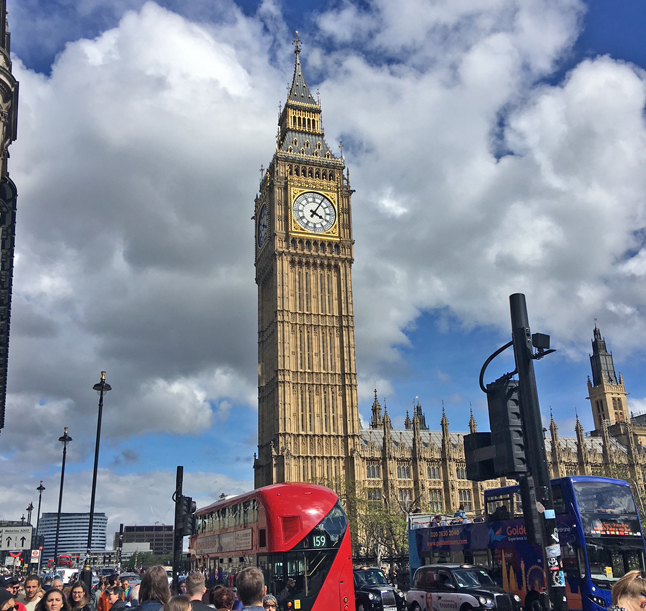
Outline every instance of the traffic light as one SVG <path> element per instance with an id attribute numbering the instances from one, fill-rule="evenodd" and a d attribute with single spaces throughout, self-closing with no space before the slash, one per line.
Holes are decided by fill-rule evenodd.
<path id="1" fill-rule="evenodd" d="M 504 376 L 487 386 L 487 399 L 491 432 L 473 433 L 464 437 L 467 478 L 473 481 L 482 481 L 503 476 L 517 479 L 527 474 L 528 470 L 519 394 L 518 382 Z"/>
<path id="2" fill-rule="evenodd" d="M 492 440 L 495 447 L 494 469 L 498 477 L 502 475 L 516 478 L 528 472 L 523 426 L 519 394 L 519 382 L 504 376 L 487 386 L 487 397 Z"/>
<path id="3" fill-rule="evenodd" d="M 195 513 L 198 507 L 191 497 L 183 496 L 179 496 L 177 502 L 179 506 L 179 511 L 176 513 L 178 518 L 175 527 L 177 533 L 183 536 L 190 536 L 196 533 L 196 518 Z"/>

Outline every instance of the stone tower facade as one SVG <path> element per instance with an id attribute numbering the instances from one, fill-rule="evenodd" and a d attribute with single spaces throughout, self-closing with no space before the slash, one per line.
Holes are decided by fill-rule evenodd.
<path id="1" fill-rule="evenodd" d="M 279 115 L 276 151 L 267 170 L 263 174 L 254 207 L 256 281 L 258 288 L 258 410 L 259 416 L 258 453 L 254 462 L 255 487 L 281 482 L 333 480 L 342 477 L 355 481 L 360 429 L 358 410 L 351 270 L 353 259 L 350 182 L 344 159 L 331 151 L 324 137 L 320 101 L 312 96 L 303 75 L 300 59 L 300 43 L 297 32 L 295 43 L 295 63 L 293 79 L 286 103 Z"/>
<path id="2" fill-rule="evenodd" d="M 10 55 L 10 37 L 7 22 L 6 0 L 0 0 L 0 177 L 0 430 L 4 427 L 6 396 L 8 357 L 12 289 L 17 190 L 8 173 L 8 147 L 17 137 L 18 83 L 13 76 Z"/>
<path id="3" fill-rule="evenodd" d="M 590 358 L 592 373 L 592 380 L 588 379 L 588 397 L 590 401 L 596 430 L 601 430 L 605 422 L 610 425 L 622 422 L 629 422 L 630 419 L 626 399 L 627 393 L 620 373 L 618 378 L 615 372 L 612 354 L 607 351 L 605 339 L 601 335 L 600 331 L 595 324 L 592 343 L 593 352 Z"/>

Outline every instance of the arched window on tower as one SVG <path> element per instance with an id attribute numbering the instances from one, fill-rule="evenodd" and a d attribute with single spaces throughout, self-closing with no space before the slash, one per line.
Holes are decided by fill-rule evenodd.
<path id="1" fill-rule="evenodd" d="M 324 294 L 324 278 L 322 272 L 319 276 L 319 290 L 320 306 L 319 313 L 324 314 L 325 312 L 324 303 L 325 305 Z M 323 243 L 320 248 L 324 249 Z"/>
<path id="2" fill-rule="evenodd" d="M 324 432 L 328 433 L 328 417 L 327 400 L 326 391 L 324 390 L 322 394 L 323 406 Z"/>
<path id="3" fill-rule="evenodd" d="M 304 308 L 305 312 L 309 312 L 309 275 L 306 270 L 304 278 L 305 283 L 304 290 Z M 309 249 L 309 241 L 306 244 L 308 251 Z"/>
<path id="4" fill-rule="evenodd" d="M 334 394 L 334 390 L 332 390 L 331 395 L 331 428 L 333 434 L 335 431 L 335 407 Z"/>
<path id="5" fill-rule="evenodd" d="M 304 354 L 303 335 L 303 331 L 299 329 L 299 367 L 301 370 L 304 369 Z"/>
<path id="6" fill-rule="evenodd" d="M 322 332 L 321 337 L 321 359 L 322 371 L 326 371 L 326 341 L 325 332 Z"/>
<path id="7" fill-rule="evenodd" d="M 311 370 L 311 350 L 310 337 L 310 333 L 308 330 L 306 333 L 306 366 L 307 370 Z"/>
<path id="8" fill-rule="evenodd" d="M 313 413 L 312 396 L 310 391 L 308 398 L 309 422 L 309 432 L 313 432 Z"/>
<path id="9" fill-rule="evenodd" d="M 305 432 L 305 426 L 304 421 L 305 413 L 304 396 L 304 392 L 305 391 L 301 390 L 300 397 L 300 409 L 301 415 L 300 413 L 300 417 L 301 432 Z"/>
<path id="10" fill-rule="evenodd" d="M 297 288 L 296 286 L 297 294 L 297 307 L 299 312 L 302 311 L 302 279 L 301 272 L 299 271 L 296 276 Z"/>

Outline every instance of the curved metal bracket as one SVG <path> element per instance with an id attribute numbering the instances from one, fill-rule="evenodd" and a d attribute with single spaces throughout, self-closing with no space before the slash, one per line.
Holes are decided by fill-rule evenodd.
<path id="1" fill-rule="evenodd" d="M 500 354 L 505 350 L 513 345 L 513 341 L 510 341 L 492 354 L 488 358 L 483 365 L 480 372 L 479 380 L 479 384 L 482 391 L 487 394 L 486 388 L 484 385 L 483 380 L 486 369 L 490 363 L 494 358 Z M 510 377 L 516 373 L 515 369 L 513 373 L 507 374 Z"/>

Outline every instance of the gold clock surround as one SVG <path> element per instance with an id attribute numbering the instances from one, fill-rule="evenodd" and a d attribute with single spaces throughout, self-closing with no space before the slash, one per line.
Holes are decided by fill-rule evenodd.
<path id="1" fill-rule="evenodd" d="M 337 194 L 334 192 L 317 188 L 313 188 L 309 187 L 290 187 L 290 204 L 289 208 L 290 226 L 290 233 L 294 234 L 321 237 L 338 237 L 338 230 L 339 212 L 337 200 Z M 294 216 L 293 208 L 295 200 L 301 195 L 310 192 L 317 193 L 327 198 L 332 203 L 335 213 L 335 219 L 333 224 L 327 231 L 317 232 L 308 231 L 300 225 Z"/>

